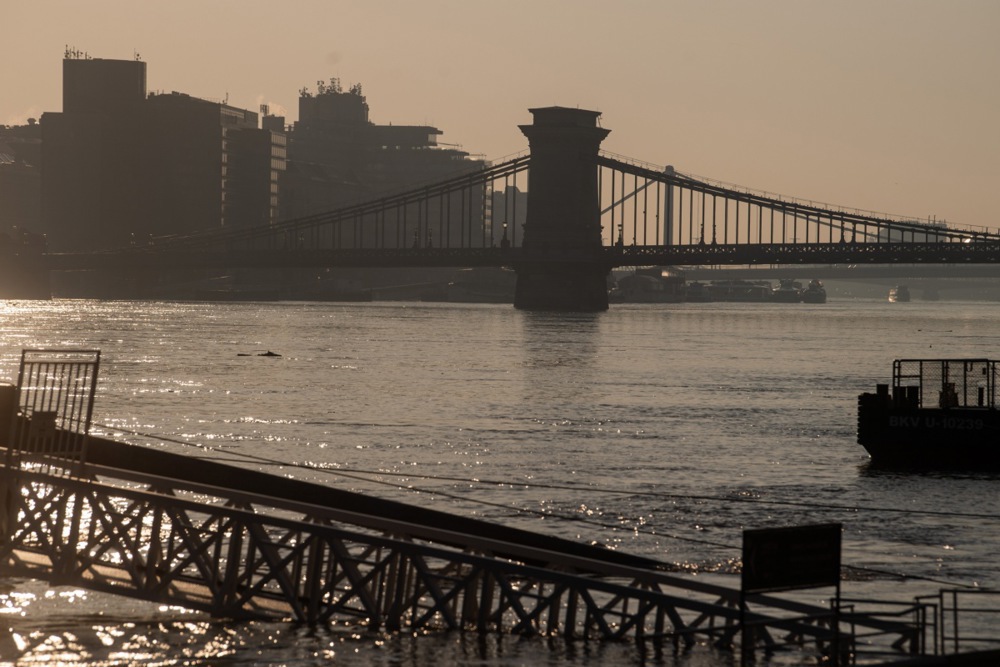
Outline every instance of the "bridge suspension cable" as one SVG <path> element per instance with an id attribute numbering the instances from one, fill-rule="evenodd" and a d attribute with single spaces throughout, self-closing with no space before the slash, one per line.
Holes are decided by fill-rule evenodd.
<path id="1" fill-rule="evenodd" d="M 728 185 L 607 153 L 585 159 L 594 164 L 598 198 L 596 214 L 600 244 L 588 257 L 608 267 L 660 265 L 703 266 L 710 265 L 1000 263 L 1000 232 L 962 229 L 946 225 L 816 203 Z M 519 155 L 505 161 L 436 182 L 324 212 L 257 227 L 214 229 L 188 235 L 154 239 L 150 244 L 93 255 L 54 255 L 47 258 L 49 269 L 70 270 L 118 267 L 268 267 L 515 266 L 524 261 L 567 261 L 573 252 L 548 241 L 537 248 L 526 247 L 523 236 L 531 199 L 528 187 L 531 155 Z M 577 205 L 567 201 L 567 211 Z"/>
<path id="2" fill-rule="evenodd" d="M 505 229 L 512 236 L 507 240 L 513 244 L 520 220 L 517 215 L 519 208 L 516 199 L 523 186 L 522 180 L 530 162 L 530 156 L 522 155 L 486 168 L 462 173 L 443 181 L 427 184 L 334 210 L 291 219 L 269 225 L 234 229 L 214 229 L 182 236 L 156 239 L 150 250 L 203 250 L 216 247 L 228 249 L 348 249 L 457 248 L 492 247 L 502 242 Z"/>
<path id="3" fill-rule="evenodd" d="M 711 182 L 680 173 L 670 167 L 662 168 L 601 154 L 596 158 L 602 201 L 601 220 L 605 243 L 610 249 L 615 265 L 679 264 L 683 265 L 722 264 L 954 262 L 1000 262 L 1000 233 L 953 228 L 941 223 L 932 223 L 804 202 Z"/>

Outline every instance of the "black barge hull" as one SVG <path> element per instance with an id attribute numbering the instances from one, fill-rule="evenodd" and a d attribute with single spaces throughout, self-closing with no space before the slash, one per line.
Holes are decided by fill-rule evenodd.
<path id="1" fill-rule="evenodd" d="M 906 406 L 895 406 L 882 395 L 866 393 L 859 396 L 858 423 L 858 442 L 870 453 L 873 466 L 882 468 L 939 470 L 1000 471 L 1000 411 L 992 408 L 967 407 L 951 408 L 918 408 Z"/>

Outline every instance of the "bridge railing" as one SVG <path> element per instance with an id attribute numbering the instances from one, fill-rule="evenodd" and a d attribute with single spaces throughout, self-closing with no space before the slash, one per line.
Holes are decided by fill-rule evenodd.
<path id="1" fill-rule="evenodd" d="M 982 242 L 974 244 L 954 243 L 875 243 L 840 242 L 836 243 L 784 244 L 740 244 L 702 243 L 680 246 L 637 246 L 625 245 L 606 247 L 605 252 L 611 266 L 648 266 L 652 265 L 687 266 L 782 266 L 802 264 L 833 266 L 867 265 L 996 264 L 1000 261 L 1000 242 Z"/>

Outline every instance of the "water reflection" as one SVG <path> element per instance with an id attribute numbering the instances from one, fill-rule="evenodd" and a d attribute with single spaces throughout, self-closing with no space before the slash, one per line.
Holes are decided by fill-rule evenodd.
<path id="1" fill-rule="evenodd" d="M 933 470 L 916 467 L 910 468 L 886 467 L 875 465 L 869 461 L 859 466 L 858 470 L 861 477 L 873 480 L 887 480 L 902 479 L 909 483 L 915 480 L 971 480 L 994 481 L 1000 479 L 1000 472 L 964 469 Z"/>
<path id="2" fill-rule="evenodd" d="M 611 664 L 665 667 L 728 667 L 734 664 L 732 655 L 699 645 L 685 649 L 666 643 L 568 641 L 562 638 L 524 637 L 496 634 L 437 632 L 416 635 L 372 633 L 360 626 L 338 625 L 311 628 L 273 623 L 237 623 L 206 619 L 165 618 L 153 621 L 134 621 L 116 616 L 94 619 L 56 615 L 27 629 L 17 622 L 0 631 L 0 659 L 14 661 L 20 665 L 166 665 L 295 665 L 312 666 L 342 665 L 430 667 L 449 665 L 475 664 L 484 667 L 508 667 L 531 664 L 598 666 Z"/>
<path id="3" fill-rule="evenodd" d="M 601 313 L 573 313 L 518 311 L 516 315 L 520 320 L 522 336 L 521 345 L 524 357 L 524 367 L 531 369 L 544 369 L 567 366 L 577 369 L 591 368 L 597 351 L 596 339 L 599 333 Z"/>
<path id="4" fill-rule="evenodd" d="M 514 346 L 519 348 L 522 361 L 520 366 L 522 398 L 518 417 L 535 424 L 572 428 L 584 421 L 591 421 L 596 415 L 596 406 L 602 401 L 599 388 L 604 378 L 600 377 L 597 361 L 601 314 L 583 314 L 527 311 L 517 313 L 521 338 Z"/>
<path id="5" fill-rule="evenodd" d="M 932 307 L 889 310 L 882 302 L 833 304 L 811 310 L 693 304 L 664 308 L 628 306 L 593 315 L 520 312 L 497 306 L 98 303 L 58 302 L 15 306 L 0 330 L 0 378 L 15 378 L 22 346 L 103 347 L 96 420 L 199 442 L 234 459 L 244 453 L 279 461 L 316 463 L 317 470 L 270 468 L 275 471 L 590 542 L 600 542 L 704 571 L 727 572 L 744 527 L 834 521 L 845 524 L 844 562 L 870 573 L 847 586 L 856 594 L 896 599 L 939 589 L 938 582 L 995 586 L 1000 576 L 996 556 L 1000 535 L 997 477 L 974 474 L 898 474 L 859 467 L 866 454 L 856 442 L 856 397 L 881 376 L 892 357 L 919 356 L 947 335 L 950 355 L 983 357 L 995 352 L 1000 311 L 980 305 L 936 304 Z M 152 663 L 328 664 L 331 649 L 338 663 L 364 665 L 549 664 L 661 664 L 634 648 L 577 646 L 551 651 L 542 643 L 505 638 L 489 653 L 463 639 L 352 638 L 353 629 L 312 636 L 270 626 L 224 624 L 99 596 L 56 604 L 4 594 L 1 625 L 47 648 L 22 662 L 51 663 L 76 639 L 78 663 L 103 664 L 149 645 Z M 383 470 L 386 479 L 426 488 L 420 494 L 321 473 L 319 469 Z M 282 359 L 235 356 L 259 348 L 283 353 Z M 17 646 L 10 634 L 0 642 L 0 662 Z M 474 487 L 460 481 L 474 477 L 502 482 Z M 914 577 L 906 586 L 883 572 Z M 16 593 L 39 589 L 18 580 Z M 731 502 L 743 494 L 761 502 Z"/>

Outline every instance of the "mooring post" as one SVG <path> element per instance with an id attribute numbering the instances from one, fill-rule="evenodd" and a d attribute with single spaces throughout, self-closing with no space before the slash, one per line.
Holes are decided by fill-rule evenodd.
<path id="1" fill-rule="evenodd" d="M 602 311 L 608 308 L 606 277 L 611 268 L 604 256 L 602 244 L 597 158 L 601 143 L 610 131 L 597 126 L 600 112 L 559 107 L 530 109 L 534 124 L 519 126 L 529 141 L 531 160 L 528 183 L 529 201 L 522 243 L 523 260 L 514 266 L 517 273 L 514 304 L 516 308 L 531 310 Z"/>

